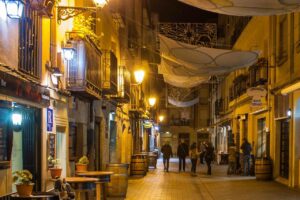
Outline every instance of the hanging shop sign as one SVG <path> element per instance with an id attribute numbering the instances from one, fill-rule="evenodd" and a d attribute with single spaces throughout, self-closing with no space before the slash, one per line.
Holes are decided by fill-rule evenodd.
<path id="1" fill-rule="evenodd" d="M 53 130 L 53 109 L 47 108 L 47 130 L 48 132 L 52 132 Z"/>
<path id="2" fill-rule="evenodd" d="M 256 107 L 258 106 L 262 106 L 262 100 L 265 96 L 266 98 L 267 93 L 266 89 L 261 87 L 253 87 L 248 89 L 247 90 L 247 95 L 251 97 L 252 97 L 252 106 Z"/>
<path id="3" fill-rule="evenodd" d="M 0 71 L 0 93 L 10 96 L 11 96 L 34 102 L 39 104 L 47 108 L 50 104 L 50 94 L 49 90 L 44 87 L 41 86 L 34 83 L 28 82 L 17 77 L 4 72 Z"/>

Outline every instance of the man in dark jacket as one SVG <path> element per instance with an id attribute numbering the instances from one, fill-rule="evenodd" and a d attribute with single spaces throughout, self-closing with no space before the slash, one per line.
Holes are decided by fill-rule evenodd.
<path id="1" fill-rule="evenodd" d="M 167 171 L 169 171 L 169 161 L 171 156 L 173 156 L 172 149 L 170 145 L 168 144 L 170 143 L 165 143 L 162 147 L 161 151 L 163 154 L 164 172 L 165 171 L 169 172 Z"/>
<path id="2" fill-rule="evenodd" d="M 189 152 L 189 150 L 188 145 L 184 143 L 184 140 L 181 140 L 181 142 L 178 146 L 177 150 L 177 154 L 179 159 L 179 172 L 180 172 L 182 168 L 184 172 L 185 170 L 185 166 L 186 162 L 185 159 Z"/>
<path id="3" fill-rule="evenodd" d="M 243 152 L 244 169 L 244 174 L 245 176 L 250 175 L 250 160 L 252 148 L 251 145 L 245 137 L 243 140 L 243 145 L 242 143 L 241 148 Z"/>

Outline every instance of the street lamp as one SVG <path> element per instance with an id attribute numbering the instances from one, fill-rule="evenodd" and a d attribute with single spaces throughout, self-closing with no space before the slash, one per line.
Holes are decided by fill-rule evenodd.
<path id="1" fill-rule="evenodd" d="M 70 41 L 69 40 L 63 48 L 62 47 L 63 53 L 63 55 L 66 60 L 69 61 L 73 59 L 75 53 L 75 49 Z"/>
<path id="2" fill-rule="evenodd" d="M 143 81 L 145 74 L 146 73 L 142 70 L 138 70 L 134 72 L 135 80 L 137 84 L 141 84 Z"/>
<path id="3" fill-rule="evenodd" d="M 22 17 L 24 8 L 24 2 L 21 0 L 4 0 L 4 1 L 6 7 L 6 11 L 7 15 L 9 18 L 18 19 Z"/>
<path id="4" fill-rule="evenodd" d="M 159 122 L 162 122 L 164 120 L 164 116 L 162 115 L 160 115 L 159 118 Z"/>
<path id="5" fill-rule="evenodd" d="M 108 0 L 94 0 L 94 4 L 95 3 L 97 7 L 103 8 L 108 2 Z"/>
<path id="6" fill-rule="evenodd" d="M 150 107 L 153 107 L 154 106 L 156 102 L 156 98 L 154 97 L 152 97 L 148 99 Z"/>

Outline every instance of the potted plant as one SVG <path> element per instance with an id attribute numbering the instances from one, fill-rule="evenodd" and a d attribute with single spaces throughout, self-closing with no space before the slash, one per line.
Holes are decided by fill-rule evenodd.
<path id="1" fill-rule="evenodd" d="M 49 168 L 51 175 L 52 178 L 55 179 L 60 178 L 62 170 L 62 168 L 60 166 L 60 161 L 59 159 L 55 159 L 51 156 L 48 157 L 48 162 L 54 166 L 51 168 Z"/>
<path id="2" fill-rule="evenodd" d="M 89 158 L 88 160 L 87 156 L 82 156 L 76 164 L 76 171 L 79 172 L 87 171 L 87 166 L 89 163 Z"/>
<path id="3" fill-rule="evenodd" d="M 27 170 L 21 170 L 13 172 L 13 181 L 16 185 L 17 192 L 19 196 L 31 196 L 34 184 L 32 181 L 32 177 L 33 179 L 31 172 Z"/>

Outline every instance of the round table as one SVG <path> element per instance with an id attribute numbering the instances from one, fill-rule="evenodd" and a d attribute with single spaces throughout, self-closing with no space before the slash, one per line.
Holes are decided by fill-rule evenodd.
<path id="1" fill-rule="evenodd" d="M 85 184 L 91 183 L 95 183 L 97 187 L 97 183 L 99 180 L 98 178 L 84 177 L 67 177 L 66 176 L 65 181 L 68 183 L 73 187 L 74 187 L 76 194 L 76 199 L 80 200 L 80 192 L 85 191 L 85 192 L 89 190 L 83 190 Z"/>
<path id="2" fill-rule="evenodd" d="M 102 199 L 101 198 L 102 189 L 104 191 L 102 188 L 104 187 L 104 184 L 110 182 L 110 176 L 114 173 L 110 171 L 87 171 L 85 172 L 77 172 L 76 175 L 83 177 L 95 177 L 99 180 L 96 183 L 96 199 L 98 200 Z M 103 195 L 104 199 L 106 199 L 106 195 Z"/>

